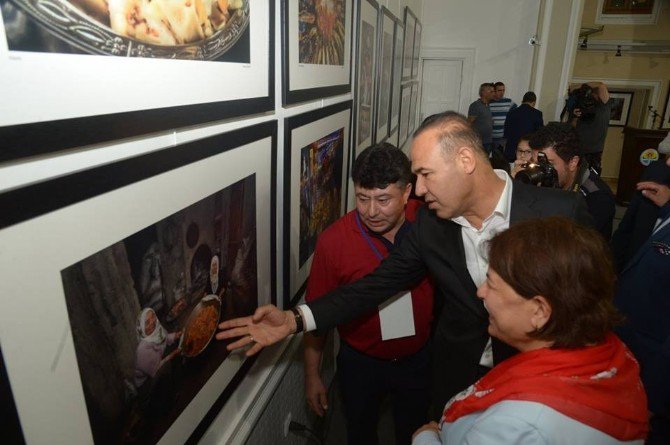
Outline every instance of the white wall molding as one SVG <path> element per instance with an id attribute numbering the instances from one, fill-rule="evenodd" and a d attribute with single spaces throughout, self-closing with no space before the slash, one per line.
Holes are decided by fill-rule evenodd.
<path id="1" fill-rule="evenodd" d="M 651 89 L 651 95 L 649 101 L 649 105 L 659 104 L 660 91 L 665 80 L 650 80 L 597 78 L 579 77 L 573 77 L 570 81 L 570 83 L 583 83 L 601 81 L 607 85 L 608 89 L 612 89 L 612 87 L 637 88 L 647 88 Z M 652 126 L 652 117 L 646 109 L 645 112 L 646 116 L 644 120 L 644 128 L 650 129 Z"/>
<path id="2" fill-rule="evenodd" d="M 564 55 L 564 61 L 556 97 L 558 98 L 554 115 L 554 120 L 559 120 L 564 104 L 563 98 L 565 98 L 570 78 L 573 72 L 576 57 L 577 47 L 577 43 L 581 26 L 583 9 L 585 0 L 573 0 L 572 5 L 566 45 Z"/>
<path id="3" fill-rule="evenodd" d="M 459 112 L 463 113 L 467 111 L 469 105 L 473 97 L 478 97 L 478 91 L 475 91 L 472 80 L 474 76 L 474 71 L 476 52 L 476 48 L 458 48 L 436 47 L 421 47 L 421 57 L 420 66 L 423 66 L 423 60 L 433 60 L 437 59 L 442 60 L 448 59 L 455 60 L 461 60 L 463 64 L 462 81 L 461 86 L 459 106 Z"/>

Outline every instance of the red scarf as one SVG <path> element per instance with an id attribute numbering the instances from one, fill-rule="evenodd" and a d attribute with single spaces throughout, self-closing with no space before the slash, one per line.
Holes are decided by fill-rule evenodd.
<path id="1" fill-rule="evenodd" d="M 443 421 L 452 423 L 459 418 L 475 412 L 482 411 L 503 400 L 517 400 L 537 402 L 550 407 L 567 416 L 622 441 L 645 438 L 648 430 L 646 396 L 639 377 L 639 367 L 631 353 L 614 334 L 609 334 L 603 344 L 595 346 L 576 349 L 552 349 L 546 348 L 525 352 L 512 357 L 499 364 L 471 387 L 454 397 L 446 404 Z"/>

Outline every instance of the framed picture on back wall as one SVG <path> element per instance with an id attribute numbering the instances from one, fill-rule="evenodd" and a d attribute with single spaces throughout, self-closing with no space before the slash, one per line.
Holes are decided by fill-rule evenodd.
<path id="1" fill-rule="evenodd" d="M 374 142 L 375 122 L 374 110 L 377 79 L 377 49 L 376 40 L 378 23 L 379 5 L 375 0 L 361 0 L 359 4 L 358 17 L 358 27 L 357 76 L 355 100 L 355 109 L 354 156 Z"/>
<path id="2" fill-rule="evenodd" d="M 390 111 L 389 134 L 392 135 L 397 131 L 398 127 L 400 108 L 401 79 L 402 75 L 402 56 L 404 37 L 404 26 L 401 20 L 396 18 L 395 21 L 394 38 L 393 65 L 391 91 L 391 109 Z"/>
<path id="3" fill-rule="evenodd" d="M 398 147 L 402 148 L 408 138 L 409 128 L 410 105 L 412 85 L 410 84 L 402 85 L 401 94 L 400 117 L 398 131 Z"/>
<path id="4" fill-rule="evenodd" d="M 665 107 L 661 125 L 660 124 L 660 128 L 665 129 L 670 129 L 670 83 L 668 87 L 668 92 L 666 96 Z"/>
<path id="5" fill-rule="evenodd" d="M 416 24 L 417 20 L 416 16 L 409 7 L 405 7 L 404 26 L 403 62 L 402 77 L 403 81 L 410 79 L 412 76 L 413 53 L 414 45 L 414 37 Z"/>
<path id="6" fill-rule="evenodd" d="M 422 27 L 421 23 L 417 20 L 415 30 L 414 37 L 412 65 L 412 72 L 411 77 L 416 78 L 418 74 L 419 68 L 419 59 L 421 43 L 421 39 Z"/>
<path id="7" fill-rule="evenodd" d="M 4 79 L 0 84 L 0 162 L 213 122 L 220 120 L 274 109 L 274 2 L 243 0 L 229 3 L 224 12 L 215 1 L 207 11 L 198 9 L 195 2 L 182 2 L 173 8 L 139 7 L 130 20 L 121 9 L 125 2 L 94 2 L 78 0 L 0 0 L 0 71 Z M 178 26 L 186 17 L 189 24 L 198 23 L 203 26 Z"/>
<path id="8" fill-rule="evenodd" d="M 390 105 L 392 90 L 394 32 L 395 18 L 387 8 L 382 7 L 378 32 L 378 40 L 379 44 L 378 48 L 379 56 L 378 64 L 376 103 L 377 101 L 375 142 L 380 142 L 384 140 L 389 136 L 390 122 Z"/>
<path id="9" fill-rule="evenodd" d="M 351 61 L 352 21 L 354 4 L 353 0 L 282 0 L 282 19 L 283 104 L 286 105 L 351 92 Z"/>

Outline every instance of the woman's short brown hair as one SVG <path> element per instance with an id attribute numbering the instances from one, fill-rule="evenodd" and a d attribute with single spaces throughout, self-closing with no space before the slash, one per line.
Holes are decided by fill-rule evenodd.
<path id="1" fill-rule="evenodd" d="M 564 217 L 550 217 L 543 219 L 530 220 L 518 223 L 493 238 L 490 243 L 489 266 L 521 296 L 528 299 L 540 295 L 547 299 L 552 308 L 551 318 L 541 329 L 527 334 L 531 337 L 553 342 L 553 348 L 574 348 L 601 342 L 609 331 L 621 320 L 612 303 L 614 292 L 615 276 L 609 249 L 601 235 L 593 230 L 579 225 Z"/>

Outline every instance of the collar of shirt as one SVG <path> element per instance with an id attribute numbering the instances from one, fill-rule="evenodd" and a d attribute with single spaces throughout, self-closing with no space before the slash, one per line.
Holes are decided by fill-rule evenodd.
<path id="1" fill-rule="evenodd" d="M 466 264 L 468 270 L 475 285 L 478 287 L 485 281 L 488 267 L 488 257 L 486 244 L 493 236 L 509 227 L 511 204 L 513 182 L 507 173 L 502 170 L 494 170 L 498 176 L 506 182 L 497 204 L 491 215 L 483 221 L 481 229 L 476 229 L 463 217 L 458 217 L 451 220 L 462 226 L 461 234 L 464 248 Z"/>
<path id="2" fill-rule="evenodd" d="M 393 243 L 381 234 L 376 233 L 372 231 L 368 228 L 364 226 L 366 231 L 370 236 L 380 240 L 386 248 L 388 252 L 392 251 L 394 247 L 398 245 L 404 236 L 408 233 L 411 226 L 411 222 L 406 219 L 396 233 Z"/>

